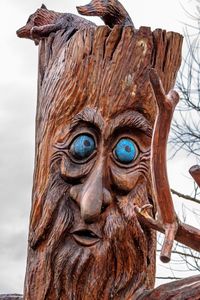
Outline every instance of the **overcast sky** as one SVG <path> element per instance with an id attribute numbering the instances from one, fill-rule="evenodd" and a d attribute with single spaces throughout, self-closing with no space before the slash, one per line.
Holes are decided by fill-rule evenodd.
<path id="1" fill-rule="evenodd" d="M 0 57 L 1 61 L 0 82 L 0 195 L 0 293 L 15 292 L 22 293 L 25 270 L 28 226 L 28 221 L 30 209 L 34 152 L 34 127 L 36 100 L 37 76 L 37 48 L 32 41 L 18 39 L 14 33 L 19 27 L 23 26 L 31 13 L 41 6 L 42 2 L 38 0 L 31 1 L 23 0 L 0 1 L 0 24 L 1 28 Z M 131 16 L 137 28 L 142 25 L 154 28 L 160 28 L 183 33 L 184 22 L 188 23 L 190 20 L 184 11 L 181 5 L 191 12 L 194 12 L 195 0 L 170 0 L 166 1 L 156 0 L 123 0 L 122 2 Z M 190 166 L 197 162 L 181 154 L 169 163 L 169 175 L 171 186 L 184 193 L 189 193 L 193 183 L 187 172 Z M 87 0 L 44 0 L 44 4 L 50 9 L 63 12 L 76 12 L 75 6 L 87 4 Z M 159 263 L 158 275 L 169 274 L 168 266 L 164 267 Z M 175 200 L 177 211 L 181 213 L 181 200 Z M 195 218 L 191 218 L 191 224 L 197 225 Z M 186 276 L 184 272 L 181 276 Z"/>

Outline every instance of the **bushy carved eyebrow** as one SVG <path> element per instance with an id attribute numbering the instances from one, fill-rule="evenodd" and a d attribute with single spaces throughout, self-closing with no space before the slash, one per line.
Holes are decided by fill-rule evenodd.
<path id="1" fill-rule="evenodd" d="M 103 130 L 104 125 L 104 121 L 99 112 L 95 109 L 86 107 L 87 108 L 85 108 L 73 118 L 73 119 L 70 126 L 70 131 L 71 131 L 81 123 L 84 122 L 88 123 L 97 127 L 101 130 Z"/>
<path id="2" fill-rule="evenodd" d="M 112 135 L 114 131 L 120 128 L 124 128 L 125 127 L 137 129 L 141 131 L 151 138 L 152 134 L 152 127 L 149 121 L 140 113 L 136 111 L 127 111 L 125 112 L 120 114 L 116 117 L 113 120 L 111 125 L 110 125 L 106 134 L 108 136 Z"/>

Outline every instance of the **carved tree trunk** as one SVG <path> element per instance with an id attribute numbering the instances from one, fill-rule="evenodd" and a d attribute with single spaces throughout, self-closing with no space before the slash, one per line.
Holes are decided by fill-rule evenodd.
<path id="1" fill-rule="evenodd" d="M 182 38 L 179 34 L 158 29 L 153 32 L 145 26 L 136 31 L 129 16 L 117 1 L 93 1 L 90 5 L 78 9 L 80 13 L 91 15 L 99 15 L 111 27 L 105 26 L 97 27 L 92 23 L 74 15 L 57 13 L 47 10 L 44 6 L 35 13 L 24 27 L 18 31 L 18 36 L 32 38 L 39 47 L 39 69 L 37 115 L 36 120 L 36 148 L 32 206 L 30 221 L 27 268 L 24 295 L 25 300 L 62 299 L 130 299 L 154 287 L 156 239 L 155 232 L 139 220 L 134 208 L 153 205 L 152 218 L 157 210 L 152 189 L 150 170 L 150 152 L 152 131 L 157 111 L 155 97 L 149 77 L 150 68 L 155 68 L 162 81 L 166 94 L 173 87 L 181 59 Z"/>

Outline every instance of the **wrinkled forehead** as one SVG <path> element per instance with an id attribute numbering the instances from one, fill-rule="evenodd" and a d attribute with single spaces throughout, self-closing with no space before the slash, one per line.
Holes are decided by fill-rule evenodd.
<path id="1" fill-rule="evenodd" d="M 72 37 L 67 46 L 59 55 L 57 62 L 54 62 L 53 68 L 47 73 L 48 75 L 45 81 L 49 81 L 48 86 L 51 92 L 47 92 L 44 94 L 52 99 L 51 104 L 58 108 L 52 111 L 52 118 L 62 122 L 67 120 L 71 121 L 74 117 L 86 107 L 92 108 L 100 112 L 103 118 L 109 118 L 111 119 L 117 115 L 130 110 L 136 111 L 143 114 L 152 124 L 155 118 L 155 105 L 154 98 L 149 81 L 149 69 L 151 66 L 153 44 L 152 43 L 152 34 L 148 28 L 139 30 L 135 32 L 133 27 L 129 27 L 121 28 L 117 26 L 111 30 L 107 26 L 103 26 L 96 29 L 90 29 L 78 32 Z"/>

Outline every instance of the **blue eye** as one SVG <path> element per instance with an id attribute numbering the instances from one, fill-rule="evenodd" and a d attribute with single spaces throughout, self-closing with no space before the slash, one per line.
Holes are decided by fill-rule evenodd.
<path id="1" fill-rule="evenodd" d="M 122 138 L 117 144 L 114 150 L 114 153 L 116 158 L 119 162 L 124 164 L 128 164 L 132 162 L 136 159 L 138 152 L 137 146 L 136 145 L 133 140 L 132 140 L 128 138 Z"/>
<path id="2" fill-rule="evenodd" d="M 95 149 L 95 143 L 94 139 L 90 136 L 85 134 L 78 136 L 73 142 L 71 145 L 70 149 L 70 153 L 76 158 L 81 160 L 82 159 L 88 158 L 93 152 Z"/>

